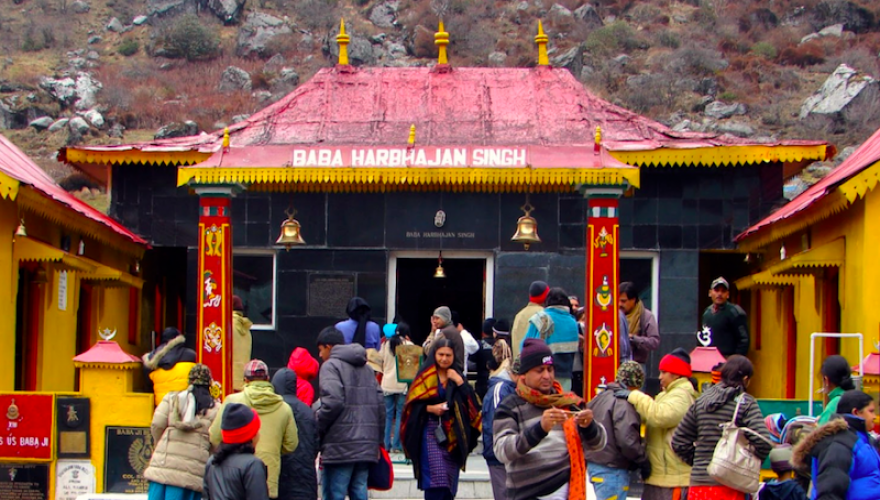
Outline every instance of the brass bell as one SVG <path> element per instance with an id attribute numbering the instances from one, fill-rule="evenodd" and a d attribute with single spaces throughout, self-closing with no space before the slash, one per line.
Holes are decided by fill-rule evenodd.
<path id="1" fill-rule="evenodd" d="M 442 252 L 441 252 L 438 257 L 438 265 L 433 276 L 433 278 L 441 279 L 446 277 L 444 269 L 442 265 Z"/>
<path id="2" fill-rule="evenodd" d="M 537 233 L 537 220 L 529 215 L 534 208 L 528 203 L 521 208 L 526 214 L 517 220 L 517 228 L 516 232 L 511 239 L 512 242 L 523 243 L 525 250 L 529 250 L 531 243 L 540 243 L 541 240 Z"/>
<path id="3" fill-rule="evenodd" d="M 277 245 L 283 245 L 287 251 L 293 246 L 305 245 L 306 243 L 301 236 L 301 224 L 294 218 L 295 212 L 293 213 L 288 213 L 288 218 L 281 224 L 281 232 L 276 242 Z"/>
<path id="4" fill-rule="evenodd" d="M 20 223 L 17 228 L 15 234 L 15 236 L 21 236 L 26 237 L 27 235 L 24 219 L 22 218 Z"/>

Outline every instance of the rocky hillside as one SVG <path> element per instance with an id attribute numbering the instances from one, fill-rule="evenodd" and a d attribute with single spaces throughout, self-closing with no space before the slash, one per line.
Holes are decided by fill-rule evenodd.
<path id="1" fill-rule="evenodd" d="M 552 64 L 570 69 L 592 92 L 679 129 L 720 132 L 746 137 L 780 137 L 830 140 L 841 149 L 861 142 L 880 125 L 880 4 L 869 0 L 740 0 L 595 0 L 528 0 L 9 0 L 0 14 L 0 129 L 59 179 L 71 173 L 53 159 L 59 145 L 74 143 L 110 143 L 189 134 L 223 127 L 283 96 L 322 67 L 333 65 L 338 48 L 333 40 L 342 17 L 351 36 L 350 57 L 355 65 L 413 66 L 435 64 L 433 33 L 441 16 L 451 37 L 450 63 L 460 66 L 532 66 L 537 56 L 533 38 L 539 18 L 550 36 Z M 811 182 L 832 168 L 834 164 L 819 165 L 794 184 Z"/>

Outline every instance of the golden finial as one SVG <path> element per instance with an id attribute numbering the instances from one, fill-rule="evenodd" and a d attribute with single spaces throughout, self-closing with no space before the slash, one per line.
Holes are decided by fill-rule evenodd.
<path id="1" fill-rule="evenodd" d="M 547 50 L 547 44 L 550 38 L 544 33 L 542 23 L 539 19 L 538 24 L 538 33 L 534 39 L 538 46 L 538 66 L 549 66 L 549 60 Z"/>
<path id="2" fill-rule="evenodd" d="M 448 61 L 446 47 L 449 43 L 449 33 L 444 30 L 443 20 L 440 20 L 439 25 L 438 32 L 434 34 L 435 39 L 435 43 L 438 47 L 438 64 L 448 64 Z"/>
<path id="3" fill-rule="evenodd" d="M 344 19 L 341 19 L 340 26 L 340 33 L 336 36 L 336 40 L 339 45 L 339 52 L 338 65 L 349 65 L 349 60 L 348 56 L 347 47 L 350 41 L 350 36 L 345 32 L 345 28 Z"/>
<path id="4" fill-rule="evenodd" d="M 597 152 L 600 150 L 601 136 L 602 138 L 601 127 L 599 126 L 596 127 L 595 138 L 594 151 Z"/>
<path id="5" fill-rule="evenodd" d="M 416 127 L 413 123 L 410 128 L 409 133 L 408 143 L 411 147 L 415 144 L 416 136 Z"/>
<path id="6" fill-rule="evenodd" d="M 224 131 L 222 145 L 223 148 L 229 148 L 230 144 L 229 128 L 225 126 Z"/>

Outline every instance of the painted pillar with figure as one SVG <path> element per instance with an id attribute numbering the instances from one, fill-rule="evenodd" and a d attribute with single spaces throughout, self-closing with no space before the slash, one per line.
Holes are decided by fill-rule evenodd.
<path id="1" fill-rule="evenodd" d="M 584 195 L 587 201 L 585 297 L 584 304 L 586 313 L 585 322 L 584 363 L 584 398 L 589 400 L 596 396 L 598 387 L 615 380 L 619 362 L 619 341 L 618 286 L 620 282 L 618 200 L 625 190 L 626 186 L 584 186 Z"/>
<path id="2" fill-rule="evenodd" d="M 214 382 L 213 394 L 225 396 L 233 391 L 232 370 L 233 325 L 232 318 L 232 233 L 230 213 L 231 199 L 238 190 L 237 186 L 219 185 L 199 187 L 194 190 L 200 197 L 198 247 L 198 279 L 197 344 L 198 362 L 207 365 L 211 370 Z"/>

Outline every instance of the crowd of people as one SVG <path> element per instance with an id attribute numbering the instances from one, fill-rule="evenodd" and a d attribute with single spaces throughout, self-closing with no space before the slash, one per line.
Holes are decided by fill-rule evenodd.
<path id="1" fill-rule="evenodd" d="M 622 283 L 619 291 L 622 334 L 617 375 L 588 402 L 583 399 L 583 313 L 576 298 L 539 280 L 529 286 L 529 301 L 512 322 L 489 317 L 482 325 L 479 341 L 462 326 L 457 314 L 444 305 L 435 309 L 426 341 L 417 347 L 405 321 L 380 326 L 370 319 L 370 307 L 362 298 L 351 299 L 345 320 L 320 332 L 315 345 L 320 362 L 301 346 L 292 351 L 287 365 L 272 376 L 265 362 L 253 358 L 237 367 L 242 389 L 219 401 L 212 392 L 212 373 L 184 346 L 183 335 L 172 327 L 163 332 L 161 345 L 143 357 L 158 402 L 151 427 L 155 448 L 144 476 L 149 482 L 149 500 L 317 499 L 330 500 L 366 500 L 373 476 L 388 456 L 383 450 L 406 456 L 426 500 L 455 499 L 460 476 L 480 444 L 496 500 L 585 500 L 589 485 L 598 500 L 625 499 L 634 473 L 642 476 L 644 500 L 880 499 L 880 454 L 872 432 L 876 405 L 871 397 L 855 388 L 848 362 L 841 356 L 828 356 L 821 368 L 828 403 L 818 421 L 764 415 L 747 388 L 755 375 L 752 363 L 742 353 L 744 312 L 727 302 L 727 283 L 721 277 L 710 286 L 713 303 L 703 317 L 716 342 L 729 350 L 712 383 L 697 393 L 688 352 L 677 347 L 658 361 L 660 392 L 653 397 L 645 391 L 646 361 L 661 344 L 657 322 L 632 283 Z M 752 458 L 756 464 L 768 457 L 778 478 L 752 492 L 732 478 L 719 453 L 728 448 Z M 422 352 L 417 372 L 404 374 L 403 357 Z M 801 423 L 800 432 L 783 432 L 784 423 Z M 758 470 L 738 470 L 736 474 L 757 476 Z M 317 376 L 317 395 L 311 382 Z"/>

